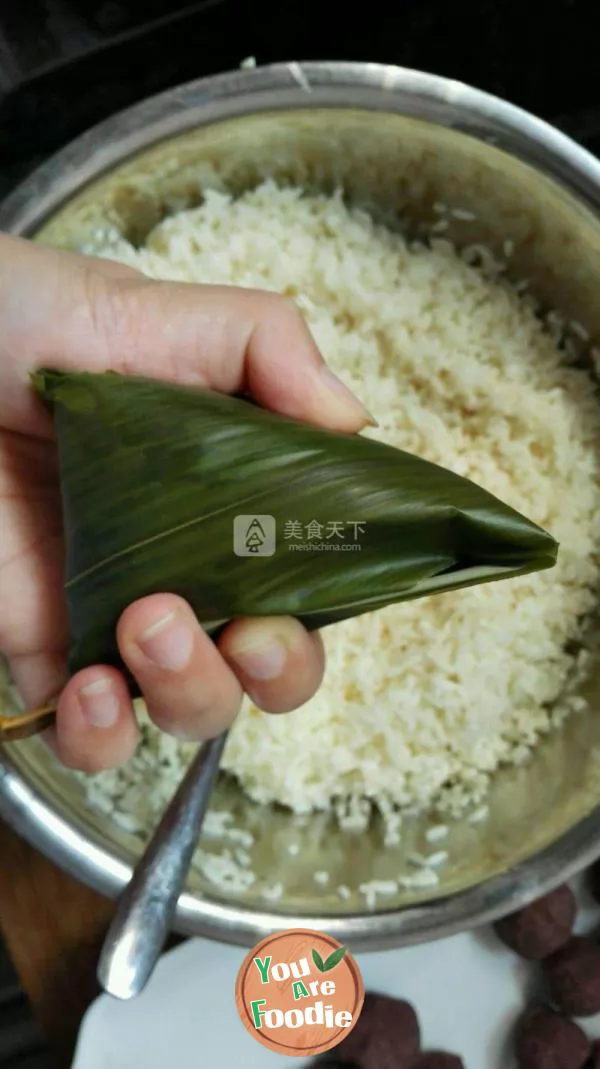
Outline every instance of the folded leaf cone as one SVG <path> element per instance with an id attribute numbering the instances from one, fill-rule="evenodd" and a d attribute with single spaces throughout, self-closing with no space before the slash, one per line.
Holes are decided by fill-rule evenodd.
<path id="1" fill-rule="evenodd" d="M 549 534 L 468 480 L 414 456 L 361 436 L 331 432 L 266 411 L 247 401 L 204 390 L 130 376 L 42 371 L 34 374 L 34 386 L 52 406 L 59 453 L 66 545 L 66 588 L 69 615 L 71 672 L 97 662 L 122 666 L 115 640 L 115 626 L 124 608 L 138 597 L 157 592 L 173 592 L 188 600 L 208 634 L 214 634 L 231 618 L 292 614 L 311 630 L 400 601 L 551 567 L 556 560 L 558 546 Z"/>

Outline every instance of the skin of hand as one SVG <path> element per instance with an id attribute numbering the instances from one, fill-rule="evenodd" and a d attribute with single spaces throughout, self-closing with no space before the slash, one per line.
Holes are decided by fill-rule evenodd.
<path id="1" fill-rule="evenodd" d="M 125 680 L 115 668 L 98 663 L 68 678 L 66 667 L 68 632 L 63 583 L 64 559 L 58 465 L 50 414 L 29 386 L 29 372 L 39 367 L 142 374 L 230 393 L 248 389 L 259 404 L 288 416 L 353 434 L 373 420 L 355 396 L 328 370 L 296 306 L 287 299 L 262 291 L 158 282 L 120 264 L 47 248 L 0 234 L 0 651 L 8 658 L 11 674 L 29 709 L 60 693 L 55 726 L 46 733 L 48 742 L 65 765 L 91 772 L 118 765 L 132 756 L 139 730 Z M 202 630 L 189 604 L 167 592 L 143 598 L 126 608 L 117 625 L 120 654 L 138 682 L 153 720 L 164 730 L 181 738 L 199 740 L 217 735 L 234 721 L 245 691 L 259 707 L 274 714 L 288 711 L 308 701 L 320 684 L 324 668 L 322 641 L 290 617 L 233 621 L 215 645 Z"/>

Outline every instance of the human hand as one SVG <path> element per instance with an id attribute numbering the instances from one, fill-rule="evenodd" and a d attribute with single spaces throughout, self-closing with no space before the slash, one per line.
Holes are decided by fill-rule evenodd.
<path id="1" fill-rule="evenodd" d="M 292 417 L 347 432 L 357 432 L 371 420 L 363 406 L 326 367 L 295 305 L 282 297 L 262 291 L 156 282 L 121 264 L 48 249 L 0 235 L 0 651 L 8 657 L 11 674 L 28 708 L 60 694 L 55 725 L 46 737 L 64 764 L 92 772 L 127 761 L 136 746 L 138 730 L 125 678 L 113 667 L 94 664 L 68 679 L 66 663 L 68 640 L 66 605 L 63 590 L 63 546 L 58 465 L 50 415 L 29 386 L 29 373 L 39 367 L 132 373 L 202 386 L 228 393 L 248 390 L 260 405 Z M 300 706 L 312 696 L 321 682 L 324 666 L 322 641 L 291 617 L 233 621 L 215 645 L 202 630 L 189 604 L 167 592 L 143 598 L 128 607 L 119 619 L 117 634 L 121 657 L 138 682 L 153 720 L 164 730 L 185 739 L 213 737 L 232 724 L 245 690 L 262 709 L 278 714 Z"/>

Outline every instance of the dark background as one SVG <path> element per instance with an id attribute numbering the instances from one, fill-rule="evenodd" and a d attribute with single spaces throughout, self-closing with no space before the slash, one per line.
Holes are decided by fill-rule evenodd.
<path id="1" fill-rule="evenodd" d="M 248 55 L 255 55 L 259 64 L 292 59 L 349 59 L 397 63 L 460 79 L 499 95 L 553 121 L 600 153 L 600 9 L 594 0 L 384 0 L 206 0 L 190 4 L 176 0 L 0 0 L 0 194 L 40 160 L 96 122 L 139 99 L 184 81 L 235 67 Z"/>

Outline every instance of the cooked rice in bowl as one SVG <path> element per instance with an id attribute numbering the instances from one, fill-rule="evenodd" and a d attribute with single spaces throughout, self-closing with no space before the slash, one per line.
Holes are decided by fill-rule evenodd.
<path id="1" fill-rule="evenodd" d="M 267 182 L 237 199 L 210 190 L 200 207 L 174 214 L 156 226 L 139 249 L 108 230 L 84 251 L 123 261 L 155 278 L 266 288 L 294 298 L 327 361 L 375 415 L 380 425 L 364 433 L 469 477 L 551 533 L 560 544 L 558 563 L 553 570 L 401 604 L 325 630 L 328 665 L 325 681 L 317 696 L 292 715 L 264 715 L 247 701 L 231 733 L 222 765 L 258 803 L 279 803 L 299 813 L 335 811 L 344 827 L 364 827 L 374 807 L 383 815 L 389 845 L 399 841 L 403 813 L 435 808 L 444 821 L 468 812 L 472 820 L 483 819 L 490 778 L 500 765 L 524 763 L 539 740 L 566 716 L 587 706 L 576 690 L 588 667 L 587 620 L 597 600 L 600 556 L 600 425 L 595 382 L 576 360 L 587 334 L 582 324 L 564 324 L 556 314 L 541 316 L 524 283 L 512 286 L 504 275 L 506 264 L 475 244 L 458 251 L 443 236 L 451 209 L 436 204 L 438 219 L 430 239 L 415 243 L 378 225 L 363 211 L 347 207 L 342 197 L 314 196 Z M 195 748 L 161 734 L 145 717 L 139 752 L 125 768 L 83 778 L 90 804 L 121 814 L 132 830 L 163 810 Z M 415 880 L 433 887 L 436 868 L 446 862 L 434 836 L 428 858 L 415 858 Z M 146 779 L 150 768 L 159 769 L 149 793 Z M 438 824 L 437 841 L 444 840 L 444 822 Z M 506 236 L 505 262 L 514 250 Z"/>

